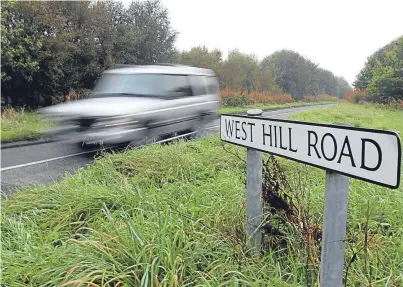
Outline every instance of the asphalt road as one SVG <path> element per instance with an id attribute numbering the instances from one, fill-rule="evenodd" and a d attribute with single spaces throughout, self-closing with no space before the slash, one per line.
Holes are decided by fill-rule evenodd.
<path id="1" fill-rule="evenodd" d="M 36 145 L 12 148 L 1 150 L 1 194 L 10 194 L 15 190 L 20 187 L 56 182 L 62 179 L 66 173 L 73 173 L 80 168 L 84 168 L 93 163 L 94 156 L 104 151 L 97 150 L 91 151 L 83 151 L 79 146 L 60 142 L 50 142 Z M 323 107 L 327 107 L 331 105 L 323 105 L 319 106 L 313 106 L 285 109 L 265 112 L 263 116 L 281 119 L 298 112 Z M 206 136 L 212 133 L 218 132 L 220 121 L 218 119 L 207 124 L 205 129 L 201 135 Z"/>

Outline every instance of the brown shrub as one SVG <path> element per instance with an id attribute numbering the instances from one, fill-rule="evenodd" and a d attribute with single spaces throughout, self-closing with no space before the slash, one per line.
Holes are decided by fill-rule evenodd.
<path id="1" fill-rule="evenodd" d="M 222 106 L 244 106 L 254 104 L 279 104 L 290 103 L 295 101 L 290 94 L 277 94 L 269 92 L 261 92 L 257 91 L 249 92 L 247 90 L 239 89 L 233 89 L 225 88 L 220 92 Z"/>
<path id="2" fill-rule="evenodd" d="M 366 94 L 367 96 L 366 90 L 354 89 L 356 90 L 351 90 L 346 93 L 345 98 L 348 102 L 355 103 L 357 103 L 365 100 Z"/>
<path id="3" fill-rule="evenodd" d="M 306 102 L 325 102 L 323 101 L 330 102 L 337 102 L 342 100 L 337 97 L 328 95 L 329 94 L 321 94 L 316 96 L 308 95 L 303 97 L 303 101 Z"/>

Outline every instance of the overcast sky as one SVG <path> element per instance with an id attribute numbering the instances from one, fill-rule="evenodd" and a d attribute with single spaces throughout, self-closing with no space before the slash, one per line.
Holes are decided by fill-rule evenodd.
<path id="1" fill-rule="evenodd" d="M 260 59 L 280 49 L 292 49 L 309 58 L 324 68 L 330 70 L 336 75 L 345 77 L 351 84 L 364 64 L 368 56 L 397 37 L 403 34 L 403 0 L 384 0 L 380 1 L 360 0 L 247 0 L 160 0 L 168 8 L 173 28 L 179 32 L 176 45 L 181 50 L 186 50 L 198 45 L 205 45 L 209 48 L 219 48 L 226 55 L 230 49 L 238 48 L 241 52 L 254 54 Z M 132 0 L 124 0 L 126 4 Z"/>

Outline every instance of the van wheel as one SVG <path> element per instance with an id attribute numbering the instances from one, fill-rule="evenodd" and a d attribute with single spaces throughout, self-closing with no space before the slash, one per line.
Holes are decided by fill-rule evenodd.
<path id="1" fill-rule="evenodd" d="M 84 142 L 79 142 L 78 145 L 81 149 L 85 150 L 89 150 L 94 148 L 96 146 L 94 145 L 88 144 Z"/>
<path id="2" fill-rule="evenodd" d="M 188 132 L 195 132 L 187 137 L 191 140 L 194 139 L 198 139 L 202 137 L 203 135 L 203 130 L 206 120 L 205 122 L 205 117 L 201 115 L 198 121 Z"/>

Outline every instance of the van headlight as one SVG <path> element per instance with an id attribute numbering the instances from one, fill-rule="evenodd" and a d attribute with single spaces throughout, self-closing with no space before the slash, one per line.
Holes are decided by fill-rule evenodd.
<path id="1" fill-rule="evenodd" d="M 137 120 L 126 118 L 107 118 L 109 119 L 98 120 L 95 125 L 95 126 L 101 128 L 106 127 L 127 127 L 131 126 L 136 125 L 139 123 Z"/>

